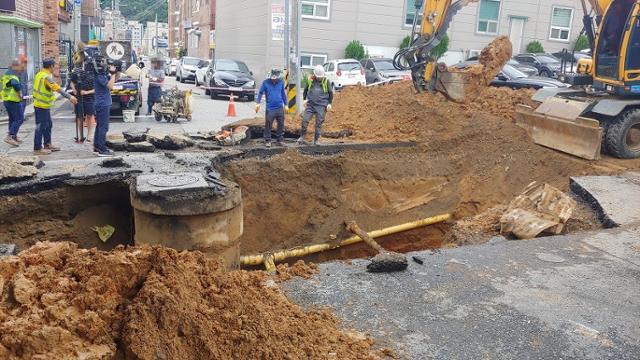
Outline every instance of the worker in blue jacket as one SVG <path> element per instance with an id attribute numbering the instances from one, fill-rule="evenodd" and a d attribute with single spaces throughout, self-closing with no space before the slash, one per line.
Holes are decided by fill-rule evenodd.
<path id="1" fill-rule="evenodd" d="M 17 134 L 24 120 L 22 88 L 27 84 L 22 84 L 20 79 L 25 69 L 24 65 L 18 58 L 12 61 L 11 66 L 0 79 L 2 100 L 8 114 L 9 120 L 9 129 L 5 142 L 13 146 L 18 146 L 22 141 L 18 139 Z"/>
<path id="2" fill-rule="evenodd" d="M 263 81 L 258 94 L 257 102 L 255 107 L 256 113 L 260 110 L 261 97 L 266 94 L 266 101 L 267 105 L 265 118 L 264 139 L 266 148 L 271 146 L 271 137 L 273 122 L 276 121 L 277 125 L 277 139 L 276 146 L 284 146 L 284 129 L 285 111 L 288 111 L 288 104 L 284 82 L 281 77 L 282 72 L 278 69 L 272 69 L 270 73 L 270 78 Z"/>

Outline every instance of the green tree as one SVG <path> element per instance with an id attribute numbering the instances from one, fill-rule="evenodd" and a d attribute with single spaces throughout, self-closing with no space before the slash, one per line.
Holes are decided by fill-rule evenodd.
<path id="1" fill-rule="evenodd" d="M 168 22 L 168 1 L 156 0 L 127 0 L 125 1 L 121 1 L 120 10 L 124 17 L 129 20 L 137 20 L 142 22 L 155 21 L 155 15 L 158 14 L 158 22 Z M 101 9 L 111 8 L 112 0 L 100 0 Z"/>
<path id="2" fill-rule="evenodd" d="M 345 50 L 345 58 L 352 58 L 358 60 L 365 58 L 366 54 L 363 44 L 360 41 L 356 40 L 352 40 L 347 46 Z"/>
<path id="3" fill-rule="evenodd" d="M 579 51 L 590 48 L 589 40 L 588 39 L 586 35 L 580 35 L 577 39 L 576 41 L 575 48 L 576 51 Z"/>
<path id="4" fill-rule="evenodd" d="M 545 52 L 543 47 L 541 43 L 539 41 L 535 40 L 534 40 L 527 45 L 526 51 L 529 53 L 543 53 Z"/>

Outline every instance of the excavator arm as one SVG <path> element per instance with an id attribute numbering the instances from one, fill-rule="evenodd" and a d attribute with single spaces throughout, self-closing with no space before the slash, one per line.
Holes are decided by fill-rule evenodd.
<path id="1" fill-rule="evenodd" d="M 431 52 L 442 40 L 454 16 L 465 6 L 479 0 L 425 0 L 415 0 L 416 15 L 414 21 L 410 46 L 399 51 L 394 58 L 394 66 L 399 69 L 411 71 L 414 84 L 417 91 L 422 91 L 426 90 L 431 92 L 438 91 L 455 100 L 459 100 L 460 94 L 451 92 L 439 75 L 447 69 L 437 67 L 437 59 L 432 57 Z M 418 30 L 418 22 L 421 17 L 422 21 Z M 417 16 L 420 12 L 423 16 Z"/>

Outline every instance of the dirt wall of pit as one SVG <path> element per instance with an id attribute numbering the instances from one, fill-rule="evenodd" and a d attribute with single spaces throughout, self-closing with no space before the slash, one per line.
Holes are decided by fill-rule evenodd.
<path id="1" fill-rule="evenodd" d="M 294 150 L 273 157 L 238 160 L 220 164 L 217 169 L 242 187 L 245 225 L 241 243 L 242 254 L 251 254 L 346 238 L 342 223 L 347 220 L 356 220 L 364 229 L 374 230 L 444 213 L 453 213 L 456 219 L 471 216 L 498 204 L 506 204 L 532 181 L 542 181 L 567 190 L 569 176 L 599 172 L 586 162 L 561 155 L 539 147 L 523 147 L 514 152 L 506 152 L 501 141 L 487 141 L 486 137 L 500 136 L 489 129 L 463 139 L 418 145 L 412 148 L 359 151 L 350 151 L 330 156 L 315 156 L 303 155 Z M 433 241 L 438 237 L 442 238 L 448 228 L 440 227 L 427 234 L 408 234 L 411 243 L 422 249 L 441 244 Z M 484 152 L 473 150 L 482 144 Z"/>
<path id="2" fill-rule="evenodd" d="M 79 186 L 62 185 L 50 190 L 21 195 L 0 197 L 0 243 L 14 243 L 21 249 L 25 249 L 39 241 L 71 241 L 85 248 L 95 247 L 101 250 L 109 250 L 119 244 L 132 244 L 133 222 L 128 185 L 124 182 L 112 181 L 103 184 Z M 116 229 L 113 235 L 106 243 L 101 241 L 91 227 L 109 225 Z"/>

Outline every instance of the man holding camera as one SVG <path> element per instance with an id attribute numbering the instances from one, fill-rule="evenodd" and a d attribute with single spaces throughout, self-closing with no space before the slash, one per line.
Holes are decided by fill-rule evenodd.
<path id="1" fill-rule="evenodd" d="M 33 91 L 35 119 L 36 124 L 34 140 L 34 153 L 37 155 L 47 155 L 52 152 L 61 150 L 57 147 L 53 146 L 51 142 L 52 130 L 52 120 L 50 110 L 54 105 L 56 98 L 53 92 L 57 92 L 63 97 L 67 99 L 73 104 L 77 105 L 77 99 L 67 93 L 55 82 L 53 74 L 55 70 L 55 60 L 46 58 L 43 62 L 43 69 L 36 74 L 34 81 L 34 87 Z"/>
<path id="2" fill-rule="evenodd" d="M 112 103 L 111 93 L 116 79 L 116 66 L 111 64 L 107 65 L 103 58 L 96 59 L 95 93 L 96 121 L 97 123 L 94 136 L 94 151 L 101 157 L 106 157 L 113 156 L 113 152 L 106 147 L 106 136 L 109 129 L 109 123 L 110 111 Z M 108 72 L 106 71 L 105 66 L 108 66 Z"/>

